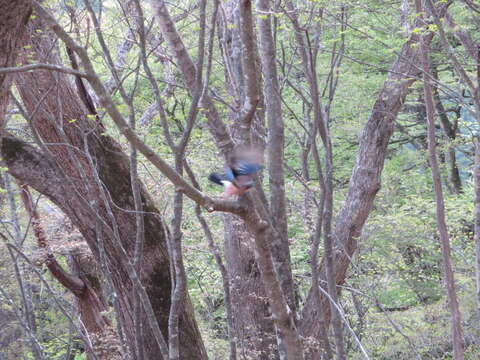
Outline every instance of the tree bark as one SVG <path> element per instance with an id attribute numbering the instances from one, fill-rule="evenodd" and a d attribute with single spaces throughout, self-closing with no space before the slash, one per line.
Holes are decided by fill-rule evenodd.
<path id="1" fill-rule="evenodd" d="M 32 116 L 31 123 L 44 144 L 45 153 L 40 153 L 18 139 L 6 135 L 1 151 L 10 173 L 22 182 L 28 184 L 57 204 L 84 236 L 97 261 L 101 262 L 97 236 L 102 236 L 106 251 L 108 268 L 111 272 L 121 311 L 119 320 L 130 344 L 135 344 L 133 320 L 135 295 L 128 271 L 128 258 L 123 258 L 119 250 L 118 240 L 132 258 L 134 250 L 136 229 L 133 211 L 135 207 L 132 194 L 128 158 L 123 154 L 119 145 L 104 133 L 103 125 L 88 118 L 88 112 L 75 92 L 66 76 L 45 71 L 18 75 L 17 86 L 27 109 Z M 143 186 L 141 192 L 145 213 L 145 242 L 143 268 L 141 280 L 147 292 L 154 311 L 155 318 L 166 335 L 170 302 L 170 267 L 163 224 L 161 218 Z M 187 296 L 184 310 L 180 316 L 181 359 L 206 358 L 206 353 L 193 314 L 193 308 Z M 55 52 L 51 53 L 53 41 L 52 34 L 43 27 L 41 36 L 30 26 L 31 46 L 36 58 L 46 62 L 57 63 Z M 150 327 L 146 326 L 144 330 L 146 358 L 158 358 L 159 350 Z M 108 192 L 108 203 L 99 203 L 100 196 L 104 191 Z M 95 230 L 99 220 L 102 225 L 102 234 L 97 234 Z M 97 173 L 104 187 L 100 188 L 94 180 Z M 96 168 L 92 168 L 90 160 L 94 161 Z M 7 32 L 2 25 L 1 33 Z M 91 206 L 96 201 L 97 206 Z"/>
<path id="2" fill-rule="evenodd" d="M 22 35 L 25 30 L 25 24 L 27 23 L 32 11 L 30 0 L 11 1 L 7 0 L 0 0 L 0 8 L 2 10 L 0 14 L 0 68 L 14 66 L 18 54 L 18 50 L 23 43 Z M 5 123 L 4 117 L 6 113 L 9 102 L 9 97 L 10 85 L 12 81 L 12 75 L 6 74 L 0 74 L 0 130 L 3 130 Z"/>
<path id="3" fill-rule="evenodd" d="M 242 220 L 232 214 L 224 214 L 224 237 L 225 257 L 230 283 L 233 317 L 237 342 L 237 351 L 239 358 L 266 360 L 277 358 L 276 351 L 276 340 L 274 328 L 269 309 L 267 296 L 261 283 L 260 272 L 254 256 L 254 240 Z"/>
<path id="4" fill-rule="evenodd" d="M 474 231 L 475 251 L 476 259 L 475 263 L 476 281 L 477 308 L 480 314 L 480 141 L 477 137 L 475 140 L 474 138 L 475 154 L 475 159 L 473 176 L 474 178 L 475 200 L 475 218 Z"/>

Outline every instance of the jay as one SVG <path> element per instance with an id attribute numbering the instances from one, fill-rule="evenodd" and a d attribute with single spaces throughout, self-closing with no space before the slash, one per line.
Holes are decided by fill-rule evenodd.
<path id="1" fill-rule="evenodd" d="M 209 180 L 216 184 L 223 186 L 225 190 L 224 195 L 227 197 L 238 195 L 242 195 L 254 185 L 255 174 L 264 167 L 260 163 L 258 154 L 255 152 L 250 151 L 250 152 L 237 153 L 231 156 L 225 168 L 225 173 L 218 173 L 214 172 L 209 175 Z"/>

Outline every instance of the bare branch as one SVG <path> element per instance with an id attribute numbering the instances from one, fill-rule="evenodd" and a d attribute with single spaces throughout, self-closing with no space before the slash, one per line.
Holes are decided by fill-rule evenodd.
<path id="1" fill-rule="evenodd" d="M 151 2 L 154 13 L 163 35 L 167 42 L 170 50 L 173 54 L 178 64 L 185 83 L 190 92 L 193 93 L 196 86 L 195 76 L 196 72 L 196 68 L 189 54 L 186 49 L 184 44 L 177 31 L 174 23 L 171 18 L 167 8 L 163 0 L 152 0 Z M 200 105 L 206 109 L 205 114 L 208 120 L 209 129 L 214 137 L 218 147 L 224 156 L 227 156 L 233 148 L 233 141 L 225 125 L 211 99 L 206 93 Z"/>
<path id="2" fill-rule="evenodd" d="M 69 290 L 76 296 L 82 296 L 86 288 L 86 286 L 82 279 L 64 270 L 62 266 L 58 263 L 50 249 L 49 249 L 47 237 L 40 223 L 40 218 L 27 185 L 21 185 L 21 197 L 24 205 L 32 219 L 32 225 L 37 242 L 40 248 L 46 252 L 46 256 L 45 263 L 52 274 L 63 286 Z"/>
<path id="3" fill-rule="evenodd" d="M 30 71 L 37 70 L 49 70 L 67 74 L 78 76 L 83 78 L 87 78 L 87 74 L 73 69 L 66 68 L 61 66 L 50 64 L 30 64 L 32 65 L 27 65 L 16 67 L 8 67 L 0 68 L 0 74 L 15 73 Z"/>
<path id="4" fill-rule="evenodd" d="M 106 110 L 122 134 L 157 168 L 181 191 L 190 198 L 201 205 L 207 208 L 208 211 L 223 211 L 235 213 L 240 213 L 244 210 L 237 202 L 225 200 L 215 200 L 200 192 L 191 185 L 147 145 L 143 142 L 140 138 L 129 126 L 115 105 L 111 97 L 106 90 L 96 73 L 85 49 L 76 43 L 44 8 L 35 0 L 34 7 L 37 12 L 60 38 L 79 56 L 88 75 L 87 79 L 99 97 L 100 103 Z"/>

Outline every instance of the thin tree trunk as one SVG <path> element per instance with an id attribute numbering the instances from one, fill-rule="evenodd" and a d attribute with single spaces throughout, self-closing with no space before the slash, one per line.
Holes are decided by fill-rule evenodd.
<path id="1" fill-rule="evenodd" d="M 475 156 L 474 171 L 473 175 L 474 179 L 475 199 L 475 219 L 474 232 L 475 250 L 476 260 L 475 264 L 476 278 L 476 285 L 477 307 L 480 314 L 480 141 L 477 136 L 474 140 L 475 152 Z"/>
<path id="2" fill-rule="evenodd" d="M 455 146 L 451 143 L 455 141 L 457 133 L 457 123 L 452 124 L 449 119 L 440 97 L 437 86 L 432 89 L 436 108 L 440 121 L 441 126 L 447 138 L 448 144 L 447 156 L 448 166 L 448 176 L 451 187 L 453 193 L 457 194 L 462 193 L 462 184 L 459 171 L 457 164 Z M 437 82 L 438 80 L 438 73 L 436 67 L 432 65 L 432 75 Z"/>
<path id="3" fill-rule="evenodd" d="M 332 316 L 332 321 L 334 333 L 336 358 L 339 360 L 345 360 L 345 352 L 343 336 L 343 331 L 341 315 L 338 309 L 338 292 L 336 282 L 334 256 L 334 239 L 331 226 L 333 215 L 333 158 L 331 141 L 327 125 L 325 129 L 326 136 L 324 140 L 325 156 L 325 183 L 324 187 L 325 197 L 325 202 L 323 215 L 324 235 L 324 251 L 326 276 L 328 293 L 330 297 L 329 305 Z"/>
<path id="4" fill-rule="evenodd" d="M 410 9 L 409 2 L 408 0 L 404 0 L 402 1 L 401 10 L 401 16 L 400 21 L 401 19 L 401 25 L 406 36 L 410 34 L 411 28 L 410 30 L 409 15 Z"/>
<path id="5" fill-rule="evenodd" d="M 452 331 L 453 345 L 453 354 L 455 360 L 464 360 L 464 341 L 461 323 L 461 315 L 456 294 L 449 236 L 445 218 L 445 208 L 439 167 L 437 162 L 435 128 L 435 108 L 431 82 L 430 77 L 430 66 L 428 52 L 428 47 L 422 35 L 420 42 L 420 55 L 423 72 L 423 82 L 427 119 L 428 149 L 429 159 L 434 187 L 436 206 L 437 225 L 442 252 L 445 281 L 447 289 L 448 302 L 450 307 Z M 423 8 L 420 0 L 415 0 L 416 10 L 419 18 L 423 23 Z M 422 31 L 427 31 L 424 27 Z"/>
<path id="6" fill-rule="evenodd" d="M 273 254 L 278 264 L 277 270 L 279 274 L 282 287 L 287 299 L 288 304 L 292 310 L 296 312 L 288 238 L 287 211 L 285 192 L 284 169 L 284 125 L 283 121 L 280 90 L 276 66 L 275 45 L 272 32 L 271 14 L 272 9 L 270 0 L 257 0 L 257 7 L 264 15 L 258 18 L 260 60 L 261 59 L 268 128 L 267 156 L 270 192 L 270 213 L 276 215 L 271 217 L 273 226 L 280 235 L 270 242 Z"/>
<path id="7" fill-rule="evenodd" d="M 448 54 L 451 62 L 456 72 L 470 91 L 474 105 L 474 111 L 471 112 L 479 125 L 480 123 L 480 45 L 477 44 L 467 31 L 456 25 L 451 17 L 447 15 L 447 22 L 452 29 L 455 36 L 464 47 L 471 59 L 476 65 L 475 77 L 471 77 L 463 66 L 462 63 L 456 55 L 455 50 L 450 46 L 438 12 L 431 1 L 427 0 L 428 7 L 431 12 L 439 33 L 441 42 L 444 49 Z M 480 247 L 478 243 L 480 228 L 479 224 L 480 220 L 480 207 L 479 203 L 480 199 L 479 182 L 479 172 L 478 167 L 480 163 L 480 158 L 478 157 L 479 149 L 478 133 L 473 139 L 475 151 L 475 158 L 473 175 L 475 182 L 475 230 L 476 260 L 477 292 L 480 294 L 480 273 L 478 265 L 480 262 Z"/>
<path id="8" fill-rule="evenodd" d="M 36 323 L 35 314 L 33 310 L 32 296 L 28 282 L 25 278 L 24 273 L 19 265 L 18 257 L 13 253 L 11 249 L 8 249 L 14 264 L 14 268 L 15 276 L 19 285 L 23 308 L 22 312 L 25 318 L 25 321 L 31 334 L 28 334 L 34 359 L 44 359 L 42 350 L 36 340 Z M 11 221 L 13 228 L 13 234 L 12 236 L 16 246 L 21 249 L 23 246 L 24 237 L 21 232 L 18 216 L 17 206 L 15 198 L 15 191 L 12 185 L 10 174 L 4 173 L 2 177 L 3 183 L 5 189 L 10 213 Z"/>

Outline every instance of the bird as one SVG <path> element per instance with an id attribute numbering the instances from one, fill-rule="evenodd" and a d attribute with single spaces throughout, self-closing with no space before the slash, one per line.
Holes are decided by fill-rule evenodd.
<path id="1" fill-rule="evenodd" d="M 214 172 L 209 175 L 208 179 L 214 183 L 219 185 L 224 186 L 224 197 L 230 197 L 243 194 L 254 185 L 255 174 L 263 168 L 260 162 L 260 157 L 257 151 L 253 150 L 247 151 L 239 151 L 230 156 L 228 162 L 225 167 L 225 172 L 223 173 Z"/>

